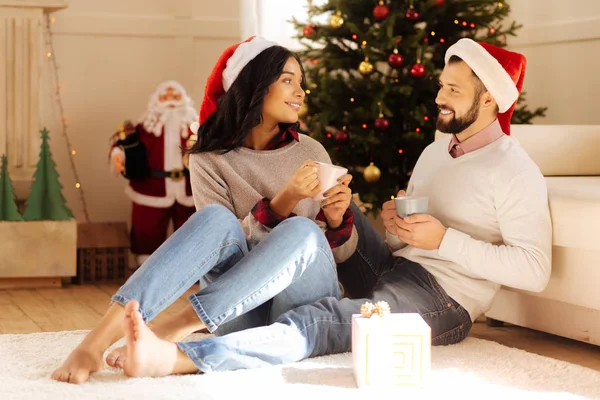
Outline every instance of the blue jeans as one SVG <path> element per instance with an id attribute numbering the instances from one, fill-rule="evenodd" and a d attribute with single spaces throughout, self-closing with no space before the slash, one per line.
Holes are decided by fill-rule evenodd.
<path id="1" fill-rule="evenodd" d="M 280 315 L 298 306 L 311 303 L 325 296 L 340 297 L 335 263 L 330 247 L 325 236 L 315 222 L 303 217 L 290 218 L 279 224 L 265 239 L 249 250 L 239 221 L 228 209 L 217 205 L 208 205 L 197 212 L 165 242 L 150 257 L 113 296 L 112 301 L 125 305 L 131 300 L 137 300 L 140 304 L 140 313 L 147 323 L 180 297 L 206 274 L 210 275 L 211 284 L 189 297 L 190 302 L 200 319 L 212 333 L 223 325 L 223 332 L 270 324 Z"/>
<path id="2" fill-rule="evenodd" d="M 352 315 L 360 312 L 361 305 L 366 301 L 387 301 L 393 312 L 419 313 L 432 329 L 432 345 L 444 345 L 460 342 L 466 337 L 471 327 L 471 318 L 466 310 L 446 294 L 434 277 L 418 264 L 392 256 L 384 241 L 358 209 L 353 205 L 356 226 L 360 236 L 356 252 L 348 261 L 338 266 L 338 271 L 342 271 L 346 278 L 344 284 L 356 293 L 369 292 L 366 298 L 353 299 L 336 296 L 325 296 L 311 304 L 301 305 L 275 317 L 270 325 L 249 328 L 235 332 L 197 342 L 178 343 L 179 348 L 194 362 L 200 371 L 205 372 L 253 368 L 298 361 L 309 357 L 351 351 L 351 327 Z"/>

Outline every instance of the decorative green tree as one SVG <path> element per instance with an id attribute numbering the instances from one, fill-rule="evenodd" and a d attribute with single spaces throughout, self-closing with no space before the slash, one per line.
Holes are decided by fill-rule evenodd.
<path id="1" fill-rule="evenodd" d="M 501 23 L 511 10 L 505 0 L 330 0 L 318 7 L 309 2 L 308 10 L 309 20 L 307 25 L 292 20 L 306 49 L 300 53 L 307 73 L 306 101 L 300 113 L 302 122 L 301 129 L 323 143 L 335 163 L 348 167 L 354 178 L 352 185 L 353 191 L 359 193 L 364 202 L 373 203 L 375 211 L 399 189 L 405 188 L 416 161 L 425 147 L 434 140 L 437 111 L 435 100 L 438 89 L 438 78 L 444 66 L 444 55 L 448 47 L 464 36 L 505 47 L 507 35 L 513 35 L 521 27 L 514 22 L 506 28 Z M 513 124 L 531 123 L 533 118 L 545 115 L 546 107 L 530 111 L 522 103 L 524 99 L 523 94 L 512 119 Z M 312 22 L 315 17 L 330 14 L 329 24 L 317 25 Z"/>
<path id="2" fill-rule="evenodd" d="M 26 208 L 23 214 L 23 218 L 28 221 L 35 220 L 68 220 L 74 217 L 72 212 L 66 205 L 66 201 L 61 192 L 62 186 L 59 181 L 59 175 L 56 169 L 56 165 L 53 161 L 48 142 L 49 138 L 47 129 L 45 127 L 41 132 L 42 143 L 41 144 L 40 159 L 37 164 L 33 182 L 31 192 L 26 202 Z"/>
<path id="3" fill-rule="evenodd" d="M 23 221 L 23 218 L 19 212 L 15 199 L 14 189 L 8 173 L 7 157 L 3 154 L 1 163 L 0 182 L 0 221 Z"/>

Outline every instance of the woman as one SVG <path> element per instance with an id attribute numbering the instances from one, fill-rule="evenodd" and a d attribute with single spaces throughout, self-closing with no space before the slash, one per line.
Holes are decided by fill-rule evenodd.
<path id="1" fill-rule="evenodd" d="M 52 375 L 55 380 L 74 383 L 84 382 L 91 372 L 101 369 L 103 352 L 124 334 L 127 340 L 125 363 L 120 351 L 109 355 L 107 361 L 110 365 L 123 367 L 128 376 L 155 376 L 198 371 L 192 359 L 195 349 L 204 343 L 174 343 L 202 327 L 218 334 L 269 324 L 281 314 L 303 304 L 309 304 L 323 297 L 339 297 L 335 261 L 346 260 L 354 251 L 357 242 L 350 205 L 350 174 L 342 177 L 339 184 L 326 192 L 326 199 L 319 204 L 311 198 L 321 191 L 313 161 L 331 162 L 324 148 L 310 137 L 297 134 L 294 129 L 304 97 L 304 72 L 297 56 L 284 48 L 260 38 L 252 38 L 229 48 L 223 53 L 209 77 L 201 110 L 197 144 L 191 150 L 190 165 L 191 179 L 197 212 L 158 249 L 112 298 L 113 302 L 100 322 Z M 201 279 L 210 282 L 208 286 L 190 297 L 190 305 L 151 331 L 145 325 Z M 227 356 L 214 362 L 227 362 Z"/>

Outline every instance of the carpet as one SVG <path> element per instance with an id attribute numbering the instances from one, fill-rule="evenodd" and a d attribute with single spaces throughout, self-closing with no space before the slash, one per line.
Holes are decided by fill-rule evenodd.
<path id="1" fill-rule="evenodd" d="M 347 353 L 310 359 L 298 363 L 260 369 L 160 378 L 125 378 L 120 370 L 107 369 L 93 375 L 89 381 L 81 385 L 74 385 L 52 381 L 48 376 L 82 339 L 87 331 L 64 331 L 64 332 L 11 335 L 0 335 L 0 400 L 53 399 L 178 399 L 303 399 L 366 399 L 372 397 L 368 391 L 357 389 L 353 378 L 351 356 Z M 486 340 L 468 338 L 458 345 L 432 348 L 432 380 L 429 386 L 418 393 L 390 393 L 380 398 L 440 398 L 480 399 L 484 397 L 501 398 L 516 396 L 532 399 L 600 399 L 600 372 L 505 346 Z"/>

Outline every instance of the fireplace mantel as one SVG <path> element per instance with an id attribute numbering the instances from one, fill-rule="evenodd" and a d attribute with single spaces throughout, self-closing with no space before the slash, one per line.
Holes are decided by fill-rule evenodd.
<path id="1" fill-rule="evenodd" d="M 45 15 L 67 7 L 68 2 L 57 0 L 0 0 L 0 155 L 6 155 L 8 159 L 9 171 L 14 184 L 17 198 L 22 199 L 28 195 L 30 185 L 40 151 L 40 109 L 39 105 L 41 68 L 44 57 L 43 27 Z"/>

